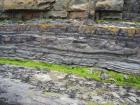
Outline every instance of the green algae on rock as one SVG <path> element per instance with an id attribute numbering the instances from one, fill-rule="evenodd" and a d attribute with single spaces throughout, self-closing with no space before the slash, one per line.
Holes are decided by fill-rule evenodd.
<path id="1" fill-rule="evenodd" d="M 66 73 L 77 75 L 82 77 L 94 79 L 98 81 L 110 83 L 114 83 L 118 85 L 129 86 L 137 88 L 140 88 L 140 77 L 138 75 L 130 74 L 124 74 L 112 71 L 102 70 L 98 68 L 93 69 L 91 74 L 91 72 L 89 67 L 71 66 L 63 65 L 53 64 L 45 62 L 29 60 L 21 59 L 5 58 L 0 58 L 0 64 L 7 64 L 20 66 L 27 67 L 42 69 L 53 70 Z M 101 73 L 104 72 L 110 77 L 104 80 L 101 79 Z M 127 79 L 126 77 L 127 75 Z"/>

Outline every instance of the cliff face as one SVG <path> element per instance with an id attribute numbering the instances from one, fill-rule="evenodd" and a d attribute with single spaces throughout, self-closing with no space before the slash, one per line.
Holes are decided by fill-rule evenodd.
<path id="1" fill-rule="evenodd" d="M 140 0 L 124 0 L 124 7 L 123 14 L 123 18 L 127 19 L 131 20 L 129 19 L 134 20 L 140 20 Z"/>
<path id="2" fill-rule="evenodd" d="M 87 4 L 87 0 L 1 0 L 0 5 L 0 7 L 5 9 L 6 10 L 13 9 L 11 10 L 18 9 L 30 9 L 30 10 L 34 9 L 45 10 L 51 7 L 52 7 L 53 3 L 57 2 L 56 3 L 54 9 L 55 10 L 64 10 L 68 7 L 65 6 L 73 7 L 71 6 L 78 6 L 80 4 L 85 4 L 85 5 Z M 100 0 L 96 3 L 98 4 L 96 5 L 99 10 L 101 9 L 104 10 L 122 10 L 123 5 L 123 1 L 125 0 Z M 87 5 L 86 8 L 87 10 Z"/>
<path id="3" fill-rule="evenodd" d="M 88 8 L 88 0 L 56 0 L 56 2 L 54 6 L 54 7 L 50 13 L 52 16 L 57 17 L 57 16 L 60 17 L 59 14 L 62 13 L 63 13 L 63 17 L 66 16 L 64 17 L 77 18 L 81 18 L 86 17 L 83 15 L 86 15 L 85 12 Z M 112 11 L 118 11 L 122 11 L 123 9 L 124 0 L 98 0 L 97 4 L 96 5 L 96 9 L 97 11 L 102 11 L 102 13 L 105 11 L 111 11 L 110 13 L 112 13 Z M 92 6 L 94 6 L 93 1 L 95 0 L 92 0 L 91 9 L 91 11 L 94 11 L 94 7 Z M 104 13 L 104 17 L 106 15 L 106 16 L 111 14 L 105 14 Z M 118 18 L 121 18 L 121 14 L 120 17 Z M 100 12 L 96 12 L 98 13 Z M 117 15 L 119 15 L 118 13 Z"/>
<path id="4" fill-rule="evenodd" d="M 6 10 L 10 10 L 11 8 L 11 10 L 26 9 L 35 10 L 33 9 L 38 10 L 50 10 L 51 9 L 53 4 L 55 1 L 56 0 L 1 0 L 0 4 L 0 8 Z"/>
<path id="5" fill-rule="evenodd" d="M 34 22 L 30 24 L 26 24 L 0 25 L 0 57 L 15 57 L 46 61 L 55 63 L 73 65 L 81 65 L 92 66 L 94 65 L 99 67 L 108 69 L 113 70 L 130 73 L 131 72 L 140 74 L 140 25 L 135 24 L 123 23 L 117 24 L 112 25 L 112 23 L 104 24 L 99 24 L 91 26 L 87 26 L 85 25 L 79 28 L 81 21 L 70 21 L 66 20 L 58 21 L 59 20 L 53 21 L 49 21 L 42 24 L 37 22 L 36 25 Z"/>
<path id="6" fill-rule="evenodd" d="M 32 18 L 35 17 L 45 17 L 64 18 L 84 18 L 86 14 L 85 15 L 87 8 L 88 10 L 88 4 L 87 0 L 1 0 L 0 5 L 0 9 L 5 11 L 7 12 L 0 15 L 0 17 L 7 18 L 5 17 L 11 18 L 13 15 L 15 18 L 28 17 Z M 99 0 L 96 5 L 96 18 L 99 19 L 122 19 L 122 18 L 126 19 L 135 20 L 139 20 L 140 18 L 140 1 L 138 0 Z M 93 8 L 92 6 L 91 11 L 94 11 L 94 7 Z M 12 10 L 12 12 L 8 13 L 10 12 L 6 13 L 10 10 Z M 37 13 L 38 9 L 40 12 Z M 14 11 L 14 16 L 13 14 Z M 30 10 L 30 14 L 29 12 Z M 34 14 L 33 12 L 34 10 Z"/>

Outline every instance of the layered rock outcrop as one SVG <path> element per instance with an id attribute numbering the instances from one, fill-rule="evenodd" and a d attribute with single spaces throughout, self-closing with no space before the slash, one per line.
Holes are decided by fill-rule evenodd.
<path id="1" fill-rule="evenodd" d="M 136 20 L 140 21 L 140 0 L 124 0 L 124 4 L 123 17 L 125 19 L 132 20 Z"/>
<path id="2" fill-rule="evenodd" d="M 57 16 L 57 12 L 59 13 L 60 11 L 62 14 L 62 10 L 64 14 L 65 12 L 65 17 L 67 17 L 67 16 L 71 18 L 79 18 L 83 17 L 81 18 L 85 17 L 86 14 L 84 13 L 87 11 L 88 7 L 88 1 L 86 0 L 56 0 L 56 5 L 55 3 L 53 11 L 56 11 L 54 16 Z M 100 15 L 103 13 L 106 13 L 103 11 L 110 11 L 110 13 L 114 13 L 112 11 L 121 11 L 123 10 L 123 6 L 124 0 L 99 0 L 96 5 L 96 11 L 102 11 L 102 13 L 97 12 L 99 16 Z M 94 0 L 90 3 L 93 3 L 91 4 L 92 8 L 91 6 L 91 11 L 94 11 L 95 6 L 94 8 L 93 5 L 94 7 L 93 2 Z M 119 15 L 119 17 L 120 19 L 122 15 L 118 14 L 116 14 L 116 13 L 114 14 Z M 107 17 L 106 15 L 110 15 L 108 13 L 106 14 L 102 14 Z M 54 14 L 54 12 L 50 12 L 53 14 Z M 68 14 L 66 13 L 69 12 L 69 16 Z M 118 16 L 115 17 L 118 18 Z M 102 17 L 97 17 L 100 18 Z"/>
<path id="3" fill-rule="evenodd" d="M 0 3 L 0 8 L 3 13 L 0 16 L 0 18 L 26 18 L 27 16 L 27 19 L 37 18 L 41 17 L 42 18 L 54 17 L 55 18 L 84 18 L 88 15 L 86 14 L 88 7 L 88 1 L 86 0 L 2 0 Z M 96 18 L 99 19 L 124 19 L 135 20 L 139 20 L 140 14 L 140 9 L 139 11 L 140 5 L 140 4 L 139 0 L 98 0 L 97 4 L 96 5 Z M 95 7 L 92 7 L 93 5 L 91 4 L 91 11 L 94 11 Z"/>
<path id="4" fill-rule="evenodd" d="M 62 21 L 58 21 L 50 21 L 46 24 L 22 25 L 8 25 L 0 26 L 0 56 L 9 57 L 16 57 L 30 59 L 34 59 L 46 61 L 56 63 L 62 64 L 77 65 L 98 66 L 99 67 L 109 69 L 116 70 L 120 72 L 130 73 L 134 73 L 138 74 L 140 71 L 140 25 L 130 24 L 123 25 L 126 23 L 114 24 L 108 23 L 110 24 L 99 24 L 92 26 L 83 26 L 79 27 L 80 22 L 77 23 L 63 20 Z"/>

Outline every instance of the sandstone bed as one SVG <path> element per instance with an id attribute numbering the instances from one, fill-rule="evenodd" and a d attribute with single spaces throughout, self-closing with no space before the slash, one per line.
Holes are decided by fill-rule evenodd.
<path id="1" fill-rule="evenodd" d="M 82 18 L 86 16 L 87 4 L 88 0 L 1 0 L 0 5 L 0 18 L 9 18 L 7 19 L 14 18 L 25 19 L 40 18 L 38 17 L 44 18 L 48 17 L 47 18 L 51 17 L 56 18 Z M 122 19 L 135 20 L 139 21 L 140 19 L 140 4 L 139 0 L 98 0 L 97 4 L 96 5 L 96 18 L 99 19 Z M 94 11 L 95 6 L 90 9 L 92 10 L 90 11 Z M 94 0 L 90 0 L 92 1 Z"/>

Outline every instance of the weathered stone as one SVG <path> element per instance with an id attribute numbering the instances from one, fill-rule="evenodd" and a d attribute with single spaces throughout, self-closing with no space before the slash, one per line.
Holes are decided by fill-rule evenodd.
<path id="1" fill-rule="evenodd" d="M 6 10 L 22 10 L 20 9 L 27 10 L 25 9 L 32 10 L 49 10 L 53 7 L 53 3 L 55 3 L 55 0 L 2 0 L 2 2 L 0 2 L 0 8 Z"/>
<path id="2" fill-rule="evenodd" d="M 67 18 L 68 16 L 67 17 L 67 12 L 65 11 L 50 11 L 47 13 L 48 17 L 53 18 Z"/>
<path id="3" fill-rule="evenodd" d="M 50 76 L 43 74 L 37 74 L 33 76 L 32 79 L 33 81 L 46 82 L 53 80 L 50 78 Z"/>
<path id="4" fill-rule="evenodd" d="M 112 95 L 117 98 L 121 98 L 120 97 L 117 93 L 113 92 L 112 91 Z"/>
<path id="5" fill-rule="evenodd" d="M 99 0 L 99 2 L 97 2 L 97 10 L 111 10 L 118 11 L 122 11 L 124 2 L 124 0 Z"/>
<path id="6" fill-rule="evenodd" d="M 42 18 L 65 18 L 85 18 L 87 15 L 87 11 L 88 5 L 87 7 L 88 1 L 86 0 L 2 0 L 2 2 L 0 2 L 0 18 L 16 18 L 23 19 Z M 139 11 L 139 0 L 98 0 L 96 6 L 96 19 L 124 19 L 135 20 L 139 20 L 140 16 Z M 92 4 L 91 5 L 91 13 L 94 13 L 94 8 Z"/>
<path id="7" fill-rule="evenodd" d="M 126 19 L 131 20 L 135 20 L 139 21 L 140 19 L 140 1 L 138 0 L 124 0 L 124 5 L 123 14 L 123 18 Z"/>
<path id="8" fill-rule="evenodd" d="M 46 96 L 41 93 L 41 91 L 39 91 L 35 90 L 35 87 L 31 85 L 20 82 L 21 81 L 7 79 L 3 78 L 0 77 L 0 94 L 1 92 L 0 97 L 0 102 L 5 103 L 4 105 L 34 105 L 61 105 L 59 104 L 64 105 L 85 105 L 85 104 L 77 100 L 71 99 L 66 96 L 63 95 L 62 97 L 61 95 L 58 97 Z M 5 100 L 2 100 L 3 99 Z"/>
<path id="9" fill-rule="evenodd" d="M 137 99 L 135 97 L 131 96 L 132 97 L 128 97 L 128 99 L 136 103 L 137 101 Z"/>
<path id="10" fill-rule="evenodd" d="M 122 11 L 124 2 L 123 0 L 99 0 L 96 5 L 96 10 L 111 10 L 118 11 Z M 75 10 L 81 10 L 82 11 L 83 10 L 87 10 L 88 6 L 88 5 L 87 1 L 85 4 L 82 2 L 78 3 L 80 4 L 73 4 L 70 8 L 70 10 L 74 11 Z"/>
<path id="11" fill-rule="evenodd" d="M 108 84 L 99 82 L 92 79 L 87 79 L 71 74 L 66 74 L 61 72 L 57 72 L 52 70 L 46 72 L 46 70 L 44 71 L 41 69 L 35 69 L 20 67 L 18 67 L 10 65 L 0 65 L 0 102 L 5 102 L 3 103 L 9 102 L 5 105 L 13 104 L 28 105 L 49 105 L 47 104 L 56 105 L 86 105 L 85 101 L 93 101 L 99 104 L 104 104 L 111 103 L 111 105 L 115 104 L 113 103 L 119 104 L 126 103 L 130 104 L 139 105 L 139 94 L 139 90 L 134 89 L 130 88 L 125 88 L 121 86 L 118 86 L 114 84 Z M 24 79 L 24 77 L 29 76 L 30 78 L 34 77 L 38 77 L 36 76 L 38 75 L 40 82 L 43 78 L 43 82 L 38 83 L 38 79 L 34 80 L 30 79 L 26 83 L 22 83 L 26 81 L 19 81 Z M 51 81 L 47 81 L 49 76 L 49 80 L 52 79 Z M 70 97 L 72 98 L 68 98 L 68 96 Z M 57 77 L 60 76 L 62 77 Z"/>
<path id="12" fill-rule="evenodd" d="M 103 72 L 103 74 L 102 72 L 100 76 L 102 80 L 105 80 L 109 78 L 108 74 L 107 74 Z"/>
<path id="13" fill-rule="evenodd" d="M 98 102 L 103 102 L 105 100 L 100 97 L 98 96 L 93 96 L 92 99 L 93 101 Z"/>
<path id="14" fill-rule="evenodd" d="M 91 4 L 91 12 L 92 14 L 95 10 L 93 9 L 96 8 L 96 11 L 101 11 L 96 13 L 97 14 L 98 14 L 97 18 L 104 19 L 108 17 L 109 19 L 109 16 L 112 18 L 122 18 L 122 17 L 121 13 L 120 15 L 117 14 L 120 14 L 116 12 L 124 10 L 123 9 L 124 0 L 101 0 L 97 1 L 96 7 L 92 7 L 95 5 L 93 4 Z M 88 5 L 87 1 L 83 2 L 82 0 L 78 0 L 78 3 L 77 0 L 73 1 L 75 0 L 73 0 L 69 6 L 68 10 L 69 12 L 69 17 L 72 18 L 85 18 L 87 14 Z M 108 10 L 110 12 L 107 12 Z M 105 10 L 106 12 L 104 12 Z M 108 16 L 106 15 L 110 15 Z M 113 16 L 114 15 L 116 16 Z M 99 16 L 101 17 L 98 17 Z"/>

